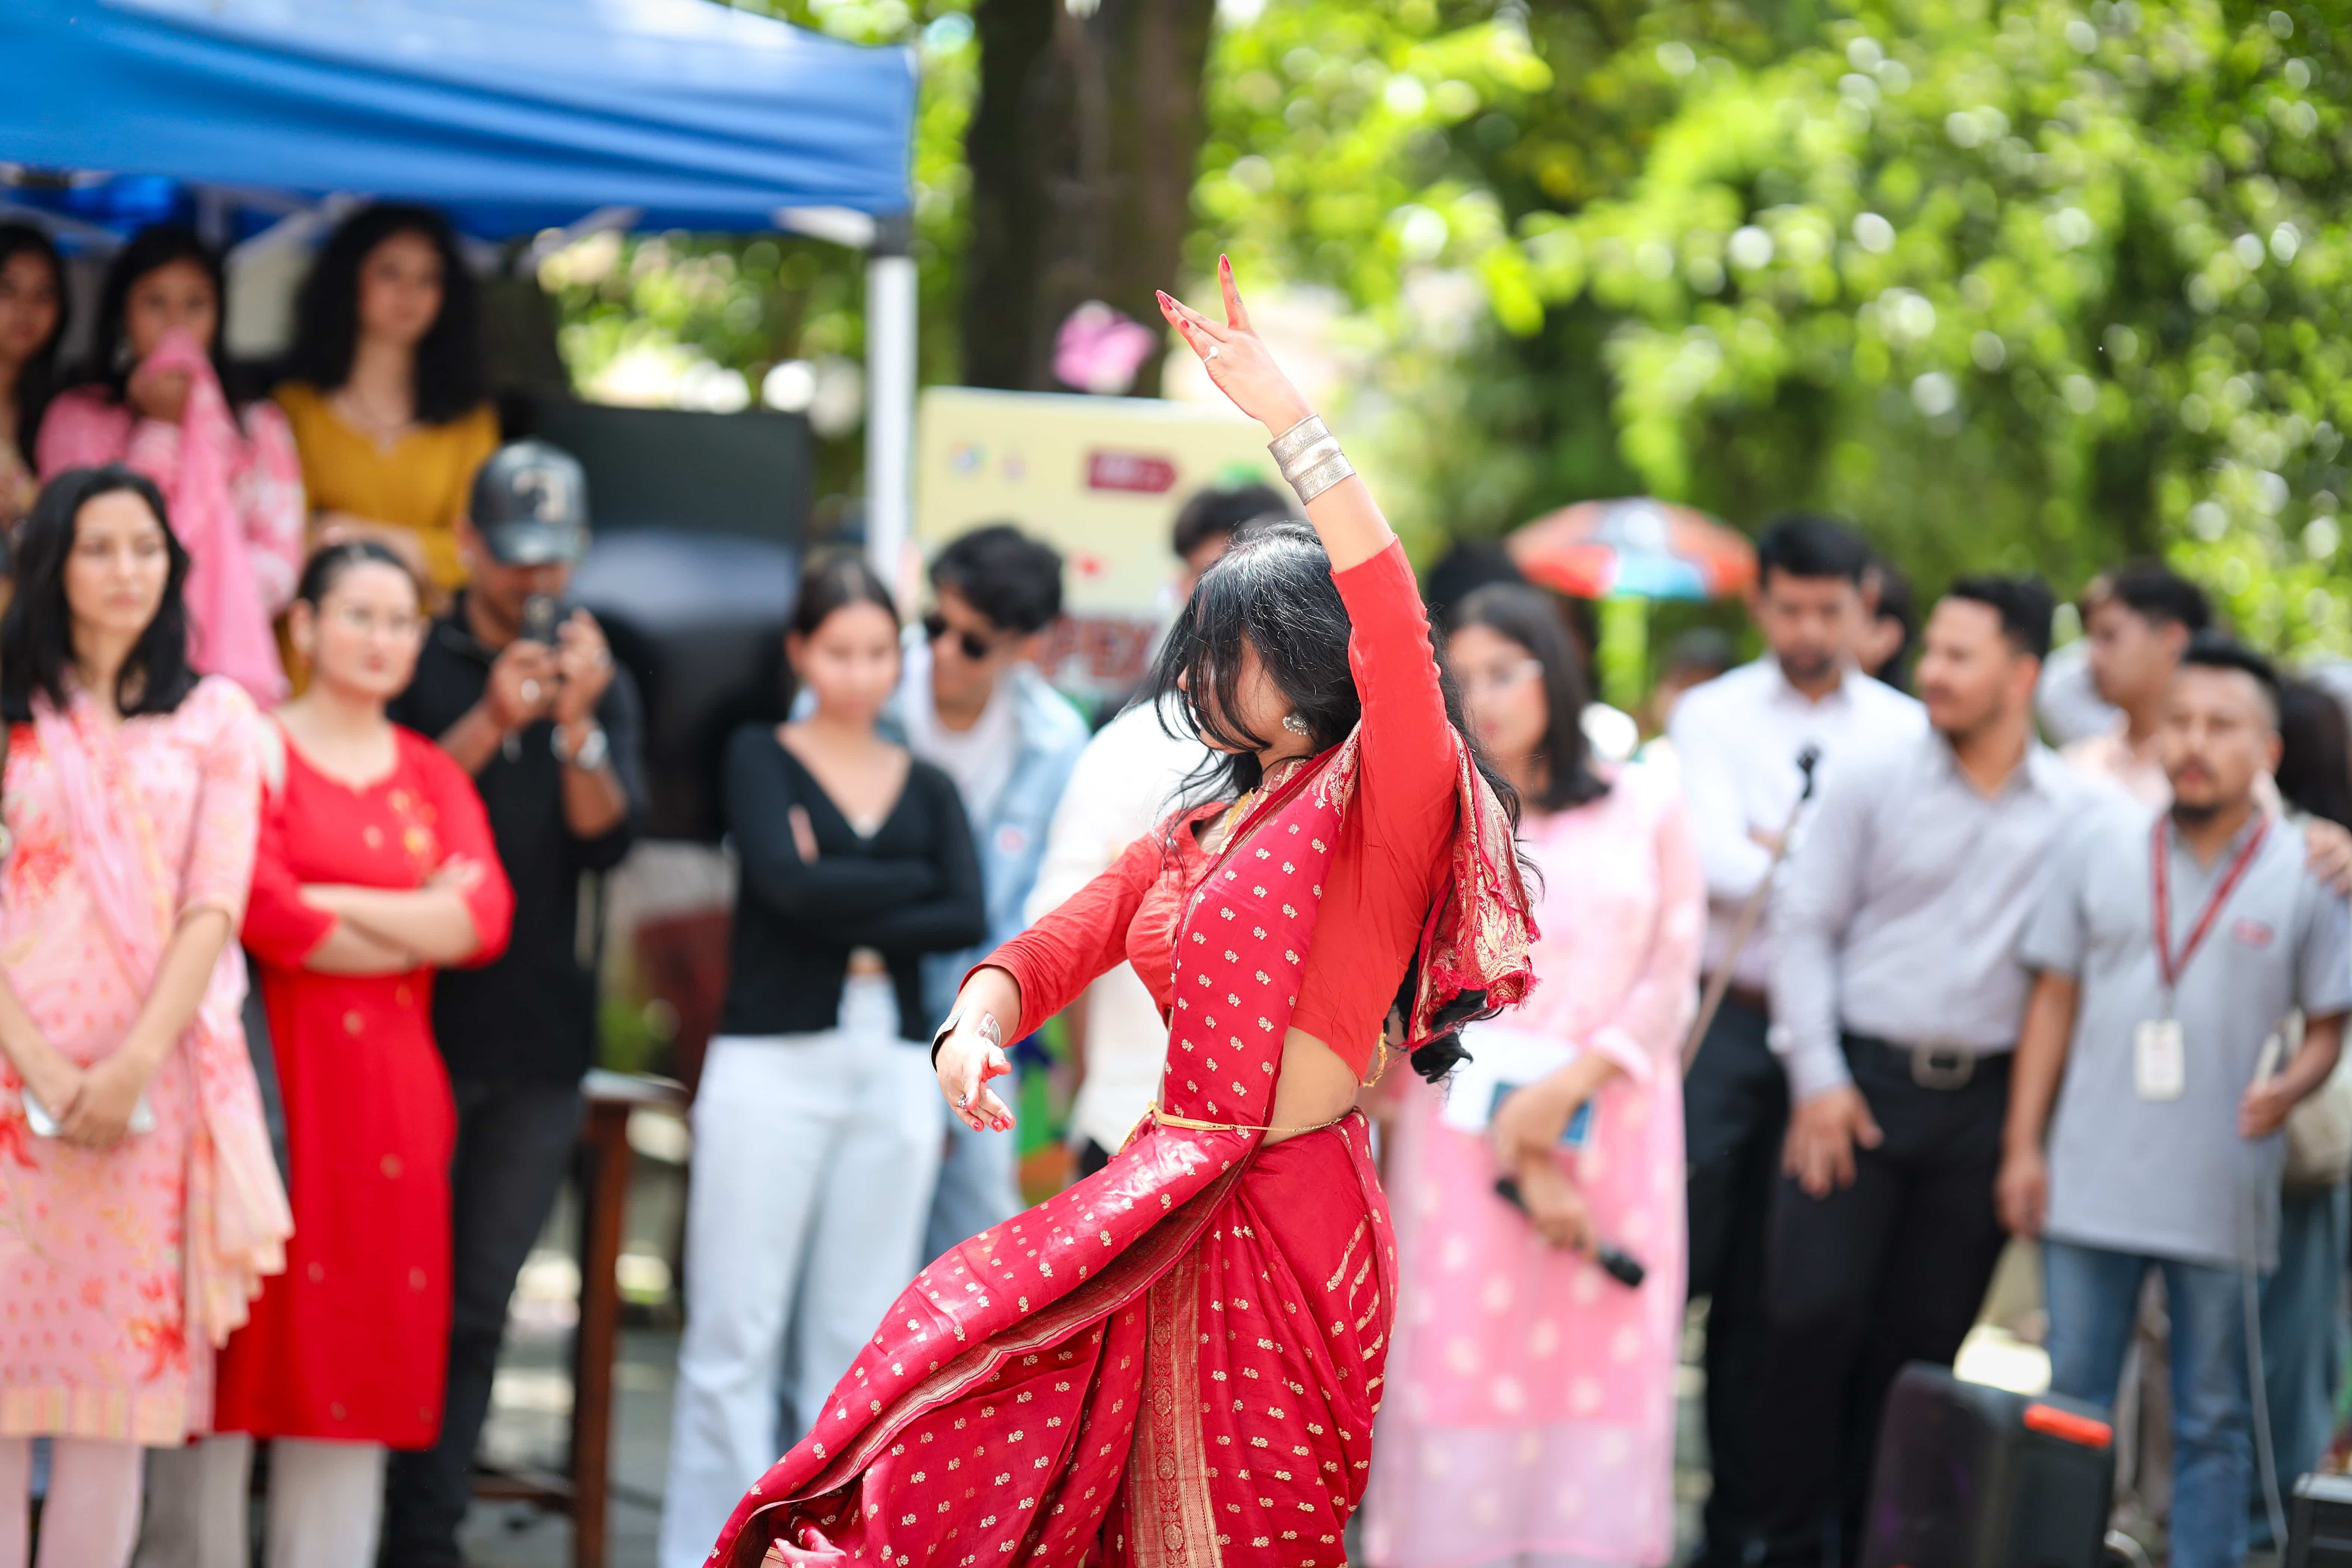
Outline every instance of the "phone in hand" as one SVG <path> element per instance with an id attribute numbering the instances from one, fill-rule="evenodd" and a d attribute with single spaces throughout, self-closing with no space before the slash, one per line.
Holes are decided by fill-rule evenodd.
<path id="1" fill-rule="evenodd" d="M 59 1135 L 60 1126 L 27 1086 L 22 1092 L 21 1098 L 28 1130 L 35 1137 L 52 1138 Z M 152 1131 L 156 1125 L 156 1118 L 143 1092 L 135 1103 L 128 1121 L 128 1131 L 133 1134 L 142 1134 Z"/>
<path id="2" fill-rule="evenodd" d="M 557 636 L 562 618 L 562 607 L 551 595 L 535 594 L 527 597 L 523 605 L 520 633 L 521 638 L 545 646 L 553 646 L 558 639 Z"/>

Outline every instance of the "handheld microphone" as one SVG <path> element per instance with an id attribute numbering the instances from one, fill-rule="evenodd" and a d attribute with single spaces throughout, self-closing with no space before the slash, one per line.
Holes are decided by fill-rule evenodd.
<path id="1" fill-rule="evenodd" d="M 1646 1277 L 1646 1268 L 1639 1259 L 1615 1245 L 1604 1243 L 1597 1247 L 1592 1256 L 1595 1263 L 1613 1279 L 1630 1289 L 1639 1288 Z M 1525 1215 L 1528 1212 L 1524 1195 L 1516 1178 L 1507 1174 L 1497 1178 L 1494 1185 L 1494 1192 Z"/>

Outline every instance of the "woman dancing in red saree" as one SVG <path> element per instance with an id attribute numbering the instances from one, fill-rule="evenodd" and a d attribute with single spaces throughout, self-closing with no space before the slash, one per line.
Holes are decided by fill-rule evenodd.
<path id="1" fill-rule="evenodd" d="M 1171 1025 L 1167 1063 L 1156 1108 L 1105 1171 L 931 1263 L 896 1303 L 803 1441 L 751 1489 L 712 1553 L 719 1563 L 1207 1568 L 1250 1563 L 1338 1568 L 1342 1529 L 1363 1492 L 1394 1298 L 1390 1226 L 1354 1098 L 1395 1035 L 1433 1079 L 1459 1058 L 1454 1026 L 1524 994 L 1528 930 L 1511 835 L 1511 798 L 1474 759 L 1433 665 L 1423 605 L 1401 549 L 1365 488 L 1257 339 L 1223 264 L 1224 321 L 1213 321 L 1161 295 L 1162 309 L 1229 398 L 1275 433 L 1274 453 L 1312 522 L 1253 530 L 1206 575 L 1168 641 L 1156 677 L 1222 759 L 1202 805 L 1178 814 L 1066 903 L 972 971 L 935 1049 L 942 1092 L 974 1128 L 1010 1128 L 1012 1116 L 986 1081 L 1007 1071 L 1001 1043 L 1035 1027 L 1123 957 L 1147 980 Z"/>

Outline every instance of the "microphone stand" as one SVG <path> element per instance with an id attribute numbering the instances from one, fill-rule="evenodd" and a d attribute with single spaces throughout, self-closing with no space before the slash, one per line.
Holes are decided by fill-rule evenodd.
<path id="1" fill-rule="evenodd" d="M 1760 924 L 1774 877 L 1785 858 L 1799 816 L 1814 793 L 1820 752 L 1818 746 L 1807 743 L 1794 759 L 1803 778 L 1800 795 L 1790 809 L 1766 870 L 1744 905 L 1733 931 L 1729 946 L 1708 983 L 1696 1017 L 1681 1051 L 1682 1071 L 1686 1078 L 1703 1045 L 1704 1039 L 1731 985 L 1737 962 Z"/>

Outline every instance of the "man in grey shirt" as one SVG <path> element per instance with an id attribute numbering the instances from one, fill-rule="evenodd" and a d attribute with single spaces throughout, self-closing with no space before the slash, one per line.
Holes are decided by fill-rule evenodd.
<path id="1" fill-rule="evenodd" d="M 2344 900 L 2310 871 L 2304 835 L 2272 821 L 2255 791 L 2280 758 L 2276 679 L 2264 660 L 2232 643 L 2192 643 L 2175 676 L 2153 740 L 2174 795 L 2166 813 L 2114 803 L 2071 835 L 2046 897 L 2028 927 L 2021 953 L 2040 973 L 2019 1049 L 1998 1195 L 2005 1222 L 2019 1234 L 2043 1236 L 2054 1390 L 2112 1405 L 2147 1273 L 2163 1274 L 2177 1387 L 2172 1552 L 2177 1568 L 2233 1568 L 2246 1555 L 2252 1450 L 2242 1275 L 2275 1267 L 2285 1114 L 2333 1070 L 2352 993 L 2352 921 Z M 2295 1010 L 2306 1017 L 2301 1047 L 2283 1064 L 2274 1042 Z"/>
<path id="2" fill-rule="evenodd" d="M 1765 1563 L 1808 1567 L 1856 1558 L 1880 1406 L 1897 1370 L 1913 1359 L 1948 1364 L 1973 1321 L 2004 1239 L 1992 1205 L 2012 1048 L 2032 981 L 2015 949 L 2062 831 L 2095 790 L 2033 739 L 2031 705 L 2055 603 L 2039 581 L 1978 577 L 1956 584 L 1927 622 L 1917 676 L 1932 733 L 1884 751 L 1829 781 L 1809 834 L 1791 858 L 1773 920 L 1772 1047 L 1788 1073 L 1794 1108 L 1771 1222 L 1766 1312 L 1769 1342 L 1756 1406 L 1771 1428 Z"/>

